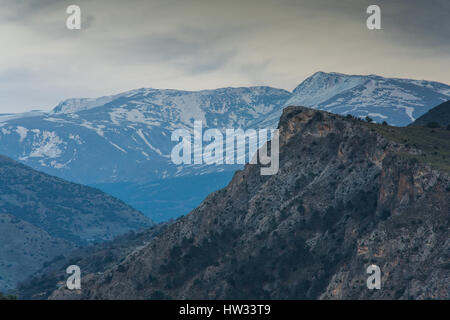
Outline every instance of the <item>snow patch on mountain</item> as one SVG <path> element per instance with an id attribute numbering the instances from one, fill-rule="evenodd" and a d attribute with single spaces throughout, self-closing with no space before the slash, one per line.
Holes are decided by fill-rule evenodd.
<path id="1" fill-rule="evenodd" d="M 383 119 L 387 119 L 388 117 L 378 113 L 369 113 L 368 116 L 371 117 L 377 117 Z"/>
<path id="2" fill-rule="evenodd" d="M 50 159 L 54 158 L 58 158 L 63 152 L 60 146 L 66 144 L 57 134 L 56 132 L 43 131 L 42 134 L 38 133 L 38 134 L 34 136 L 34 140 L 32 144 L 30 153 L 26 156 L 21 157 L 20 160 L 26 160 L 29 158 L 46 158 Z"/>
<path id="3" fill-rule="evenodd" d="M 21 126 L 19 126 L 16 128 L 16 132 L 19 134 L 20 138 L 19 142 L 21 143 L 26 138 L 28 133 L 28 129 L 25 128 Z"/>
<path id="4" fill-rule="evenodd" d="M 12 134 L 10 133 L 12 132 L 7 129 L 2 127 L 1 130 L 1 131 L 3 135 L 7 135 Z"/>
<path id="5" fill-rule="evenodd" d="M 117 149 L 124 153 L 127 153 L 127 151 L 117 145 L 109 140 L 107 140 L 109 143 Z"/>
<path id="6" fill-rule="evenodd" d="M 80 125 L 79 123 L 80 126 L 87 128 L 96 132 L 99 136 L 104 137 L 104 133 L 102 129 L 106 127 L 103 125 L 98 125 L 97 127 L 93 124 L 92 123 L 87 121 L 83 121 Z"/>
<path id="7" fill-rule="evenodd" d="M 318 72 L 305 80 L 297 87 L 293 91 L 294 95 L 287 103 L 291 105 L 310 106 L 315 106 L 329 99 L 342 92 L 355 87 L 365 82 L 367 80 L 362 76 L 347 76 L 337 73 L 330 73 Z"/>
<path id="8" fill-rule="evenodd" d="M 142 131 L 142 129 L 138 129 L 136 132 L 139 136 L 150 149 L 154 151 L 159 155 L 163 157 L 169 157 L 168 155 L 164 155 L 160 150 L 151 145 L 147 139 Z M 146 153 L 145 155 L 148 157 L 148 156 Z"/>
<path id="9" fill-rule="evenodd" d="M 70 133 L 68 138 L 74 141 L 79 145 L 83 144 L 83 142 L 78 134 L 77 135 L 71 134 Z"/>
<path id="10" fill-rule="evenodd" d="M 98 98 L 93 98 L 69 99 L 65 100 L 56 106 L 51 112 L 51 114 L 55 114 L 74 113 L 79 112 L 84 110 L 88 110 L 96 107 L 104 105 L 125 94 L 118 94 L 120 95 L 106 96 Z"/>

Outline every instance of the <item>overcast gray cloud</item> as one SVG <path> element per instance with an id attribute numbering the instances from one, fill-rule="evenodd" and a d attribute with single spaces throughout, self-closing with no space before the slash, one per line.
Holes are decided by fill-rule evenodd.
<path id="1" fill-rule="evenodd" d="M 36 108 L 49 109 L 65 98 L 104 95 L 141 87 L 174 88 L 193 90 L 230 86 L 267 85 L 291 90 L 306 77 L 319 70 L 361 74 L 375 74 L 433 80 L 450 83 L 449 67 L 450 63 L 450 2 L 446 0 L 421 1 L 417 0 L 402 0 L 376 1 L 382 10 L 382 30 L 371 31 L 366 28 L 366 9 L 372 0 L 230 0 L 226 1 L 206 0 L 76 0 L 0 0 L 0 112 L 17 112 Z M 79 4 L 82 10 L 83 24 L 81 31 L 70 31 L 65 28 L 66 9 L 69 4 Z"/>

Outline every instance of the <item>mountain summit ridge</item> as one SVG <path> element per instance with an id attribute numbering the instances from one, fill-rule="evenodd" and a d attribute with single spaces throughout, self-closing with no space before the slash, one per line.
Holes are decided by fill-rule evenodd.
<path id="1" fill-rule="evenodd" d="M 362 117 L 369 116 L 378 122 L 387 121 L 390 125 L 404 126 L 410 123 L 433 107 L 450 99 L 450 86 L 442 83 L 424 80 L 416 80 L 400 78 L 388 78 L 376 75 L 350 75 L 339 73 L 333 73 L 317 72 L 305 80 L 294 89 L 292 98 L 284 105 L 302 105 L 312 108 L 331 112 L 343 115 L 350 114 Z"/>

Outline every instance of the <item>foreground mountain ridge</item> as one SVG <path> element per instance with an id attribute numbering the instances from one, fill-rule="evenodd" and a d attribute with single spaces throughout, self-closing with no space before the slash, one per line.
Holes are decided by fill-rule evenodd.
<path id="1" fill-rule="evenodd" d="M 368 123 L 302 107 L 290 107 L 285 109 L 279 123 L 280 133 L 280 171 L 275 176 L 261 176 L 258 165 L 246 165 L 244 170 L 236 172 L 228 187 L 212 194 L 196 209 L 170 226 L 147 245 L 136 250 L 123 261 L 99 274 L 88 274 L 83 279 L 83 291 L 70 292 L 61 287 L 51 295 L 51 299 L 373 299 L 449 299 L 450 280 L 448 270 L 450 242 L 448 235 L 450 204 L 449 132 L 441 129 L 431 130 L 424 128 L 396 128 Z M 382 290 L 368 290 L 366 268 L 371 264 L 377 264 L 382 270 Z M 435 143 L 431 150 L 415 136 L 428 138 Z M 429 157 L 442 160 L 428 164 Z"/>

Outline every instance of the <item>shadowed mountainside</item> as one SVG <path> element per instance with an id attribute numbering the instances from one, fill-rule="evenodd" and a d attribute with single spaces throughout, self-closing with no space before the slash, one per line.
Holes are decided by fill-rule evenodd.
<path id="1" fill-rule="evenodd" d="M 450 100 L 443 103 L 433 108 L 423 115 L 416 120 L 411 126 L 424 126 L 430 123 L 435 122 L 442 126 L 446 126 L 450 125 Z"/>
<path id="2" fill-rule="evenodd" d="M 39 172 L 0 155 L 0 244 L 0 290 L 9 290 L 14 288 L 15 284 L 29 276 L 42 267 L 43 263 L 61 254 L 70 252 L 79 246 L 112 239 L 131 230 L 135 230 L 151 226 L 153 223 L 139 212 L 119 200 L 96 189 L 68 182 L 58 178 Z"/>
<path id="3" fill-rule="evenodd" d="M 79 266 L 83 273 L 94 273 L 103 272 L 113 266 L 119 261 L 123 261 L 131 252 L 146 245 L 156 236 L 165 230 L 173 222 L 168 222 L 155 225 L 148 229 L 139 231 L 130 231 L 129 233 L 116 237 L 113 241 L 102 243 L 80 248 L 68 254 L 56 256 L 53 260 L 46 263 L 43 268 L 21 283 L 15 291 L 21 299 L 42 299 L 46 298 L 54 291 L 56 287 L 64 286 L 68 276 L 66 272 L 66 268 L 71 265 L 75 265 Z"/>

